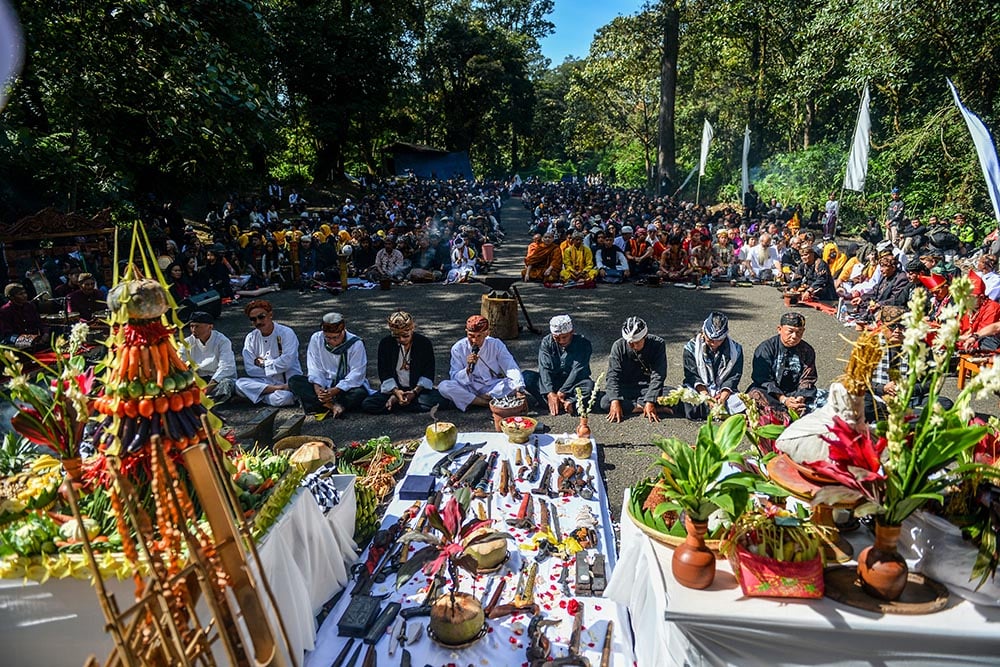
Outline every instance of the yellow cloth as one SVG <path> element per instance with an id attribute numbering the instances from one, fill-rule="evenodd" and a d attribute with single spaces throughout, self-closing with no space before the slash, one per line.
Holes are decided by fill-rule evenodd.
<path id="1" fill-rule="evenodd" d="M 238 242 L 241 248 L 246 248 L 250 241 L 249 235 L 244 233 L 238 237 Z"/>
<path id="2" fill-rule="evenodd" d="M 341 242 L 347 243 L 351 241 L 351 236 L 349 232 L 345 230 L 340 230 L 339 235 Z"/>
<path id="3" fill-rule="evenodd" d="M 278 230 L 273 232 L 274 242 L 279 246 L 283 246 L 285 242 L 285 232 L 282 230 Z"/>
<path id="4" fill-rule="evenodd" d="M 323 232 L 324 236 L 329 236 L 332 232 L 331 228 L 328 224 L 324 223 L 324 224 L 320 225 L 320 230 Z"/>
<path id="5" fill-rule="evenodd" d="M 829 242 L 824 246 L 823 253 L 823 259 L 828 265 L 830 269 L 831 275 L 836 276 L 843 268 L 847 260 L 846 255 L 840 251 L 835 243 Z M 831 261 L 830 257 L 833 251 L 837 251 L 837 257 Z"/>
<path id="6" fill-rule="evenodd" d="M 563 266 L 560 276 L 563 282 L 582 278 L 578 275 L 574 277 L 574 274 L 584 273 L 582 279 L 591 280 L 596 278 L 597 272 L 594 263 L 592 251 L 588 247 L 581 245 L 578 247 L 570 244 L 563 252 Z"/>
<path id="7" fill-rule="evenodd" d="M 837 280 L 842 281 L 848 280 L 854 268 L 859 262 L 858 258 L 856 256 L 845 260 L 845 261 L 838 274 L 833 274 L 832 269 L 831 272 Z"/>

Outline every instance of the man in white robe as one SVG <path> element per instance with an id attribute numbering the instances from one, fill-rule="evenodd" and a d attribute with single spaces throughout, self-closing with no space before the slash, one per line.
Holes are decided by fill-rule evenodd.
<path id="1" fill-rule="evenodd" d="M 311 336 L 307 350 L 307 376 L 292 377 L 289 383 L 290 389 L 300 400 L 307 414 L 321 414 L 327 412 L 335 418 L 347 411 L 359 411 L 364 401 L 372 392 L 367 379 L 367 356 L 364 344 L 360 338 L 347 330 L 342 313 L 332 312 L 323 316 L 320 330 Z"/>
<path id="2" fill-rule="evenodd" d="M 503 342 L 488 335 L 489 323 L 486 318 L 476 315 L 468 318 L 466 325 L 466 337 L 452 345 L 450 359 L 450 378 L 439 383 L 438 390 L 441 395 L 450 400 L 463 412 L 471 405 L 488 406 L 492 399 L 524 392 L 525 383 L 518 365 Z"/>
<path id="3" fill-rule="evenodd" d="M 197 372 L 206 383 L 205 389 L 207 394 L 218 405 L 228 401 L 234 391 L 237 374 L 237 368 L 231 341 L 222 333 L 214 329 L 214 317 L 209 313 L 202 311 L 195 311 L 189 316 L 190 335 L 185 339 L 187 344 L 181 351 L 182 356 L 197 367 Z"/>
<path id="4" fill-rule="evenodd" d="M 262 403 L 276 407 L 291 406 L 295 404 L 295 397 L 288 387 L 289 379 L 302 373 L 298 355 L 298 338 L 291 328 L 273 321 L 273 307 L 267 300 L 252 300 L 244 309 L 254 328 L 245 338 L 242 356 L 247 377 L 236 380 L 236 391 L 255 404 Z"/>

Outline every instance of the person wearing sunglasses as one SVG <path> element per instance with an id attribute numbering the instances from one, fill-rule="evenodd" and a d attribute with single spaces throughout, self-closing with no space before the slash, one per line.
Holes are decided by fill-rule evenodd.
<path id="1" fill-rule="evenodd" d="M 303 375 L 298 356 L 298 339 L 293 330 L 287 326 L 274 322 L 272 305 L 269 301 L 257 299 L 250 302 L 243 308 L 253 329 L 245 338 L 242 354 L 246 376 L 236 380 L 236 392 L 255 404 L 261 403 L 276 407 L 291 406 L 295 404 L 295 396 L 289 389 L 290 378 Z"/>
<path id="2" fill-rule="evenodd" d="M 314 333 L 310 338 L 307 350 L 307 375 L 290 378 L 289 387 L 300 401 L 306 413 L 318 416 L 328 414 L 336 418 L 349 411 L 358 411 L 372 392 L 367 379 L 367 354 L 363 343 L 360 338 L 347 330 L 343 314 L 336 312 L 323 314 L 321 322 L 321 330 Z"/>
<path id="3" fill-rule="evenodd" d="M 390 333 L 379 341 L 377 357 L 380 391 L 365 399 L 362 407 L 365 412 L 372 414 L 380 414 L 406 412 L 428 412 L 436 405 L 442 405 L 443 400 L 438 391 L 434 389 L 435 369 L 435 357 L 432 343 L 426 336 L 415 332 L 415 322 L 407 311 L 396 311 L 388 316 L 387 325 Z"/>

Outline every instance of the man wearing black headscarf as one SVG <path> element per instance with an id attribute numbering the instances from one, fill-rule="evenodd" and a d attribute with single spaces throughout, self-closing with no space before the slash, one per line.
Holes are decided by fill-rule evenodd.
<path id="1" fill-rule="evenodd" d="M 744 412 L 745 406 L 736 395 L 743 371 L 744 359 L 742 346 L 734 341 L 729 335 L 728 317 L 713 310 L 704 322 L 700 333 L 686 343 L 683 353 L 684 385 L 702 394 L 708 402 L 698 405 L 684 404 L 687 418 L 700 420 L 707 417 L 710 409 L 718 404 L 726 405 L 730 413 Z"/>
<path id="2" fill-rule="evenodd" d="M 816 388 L 817 375 L 815 350 L 803 338 L 805 327 L 805 319 L 800 313 L 786 312 L 781 317 L 776 335 L 762 342 L 755 350 L 752 368 L 752 383 L 747 392 L 762 407 L 769 407 L 776 411 L 793 411 L 800 416 L 819 406 L 819 393 Z"/>

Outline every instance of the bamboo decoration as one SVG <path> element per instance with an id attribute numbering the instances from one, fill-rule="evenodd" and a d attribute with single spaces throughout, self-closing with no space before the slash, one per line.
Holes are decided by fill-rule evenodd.
<path id="1" fill-rule="evenodd" d="M 89 537 L 83 532 L 83 547 L 109 633 L 116 646 L 104 664 L 134 666 L 240 665 L 281 667 L 297 664 L 247 523 L 241 511 L 221 459 L 202 383 L 177 353 L 179 322 L 167 320 L 175 305 L 165 288 L 141 224 L 136 222 L 128 268 L 109 296 L 112 331 L 105 363 L 105 386 L 95 402 L 100 428 L 95 440 L 110 475 L 110 494 L 124 553 L 136 572 L 135 602 L 124 609 L 105 587 Z M 153 507 L 145 510 L 122 462 L 135 456 L 148 457 Z M 75 518 L 83 523 L 74 486 L 67 482 L 63 487 Z M 200 527 L 195 504 L 208 516 L 209 532 Z"/>

